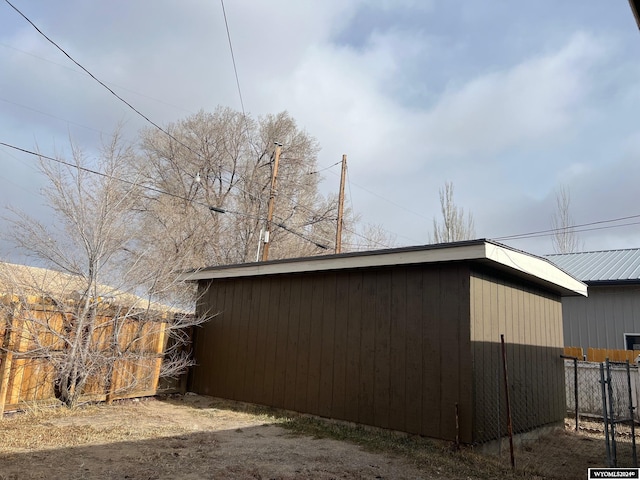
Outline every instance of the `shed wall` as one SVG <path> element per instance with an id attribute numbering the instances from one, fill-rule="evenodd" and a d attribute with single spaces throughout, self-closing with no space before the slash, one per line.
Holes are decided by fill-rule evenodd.
<path id="1" fill-rule="evenodd" d="M 563 352 L 562 309 L 560 297 L 496 275 L 489 271 L 475 270 L 471 278 L 471 344 L 473 360 L 474 430 L 474 441 L 480 442 L 490 440 L 506 434 L 506 409 L 500 334 L 504 334 L 505 339 L 514 432 L 523 432 L 545 425 L 564 421 L 566 407 L 565 403 L 564 365 L 560 356 Z"/>
<path id="2" fill-rule="evenodd" d="M 624 338 L 625 333 L 640 333 L 640 286 L 589 286 L 589 297 L 565 297 L 563 301 L 564 335 L 566 346 L 582 347 L 584 352 L 589 348 L 626 349 Z"/>
<path id="3" fill-rule="evenodd" d="M 464 264 L 425 265 L 214 280 L 202 286 L 208 290 L 200 308 L 221 313 L 198 332 L 194 347 L 198 366 L 193 370 L 190 388 L 194 392 L 265 405 L 450 440 L 456 437 L 455 404 L 459 404 L 461 441 L 471 442 L 472 393 L 469 318 L 469 267 Z"/>

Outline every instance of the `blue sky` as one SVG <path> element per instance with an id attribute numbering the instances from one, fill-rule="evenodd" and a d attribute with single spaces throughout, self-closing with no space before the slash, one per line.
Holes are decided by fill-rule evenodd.
<path id="1" fill-rule="evenodd" d="M 640 35 L 627 1 L 581 2 L 571 0 L 526 2 L 441 0 L 329 0 L 321 2 L 281 0 L 266 2 L 230 0 L 225 4 L 245 107 L 254 116 L 286 110 L 320 143 L 319 167 L 327 167 L 348 154 L 350 184 L 346 199 L 365 222 L 378 224 L 395 236 L 397 246 L 426 243 L 439 208 L 438 191 L 446 181 L 454 182 L 456 202 L 475 216 L 477 237 L 493 238 L 551 228 L 555 191 L 563 184 L 571 190 L 573 220 L 581 224 L 639 215 L 640 125 L 636 120 L 640 105 Z M 240 108 L 220 1 L 153 1 L 11 0 L 20 10 L 88 69 L 157 123 L 165 125 L 200 109 L 212 110 L 218 105 Z M 121 121 L 131 139 L 146 123 L 78 69 L 2 0 L 0 15 L 0 141 L 52 155 L 65 150 L 70 136 L 90 152 Z M 41 217 L 43 210 L 35 159 L 0 146 L 0 207 L 11 203 Z M 640 224 L 580 233 L 585 250 L 640 247 Z M 539 254 L 552 253 L 550 236 L 504 243 Z M 339 166 L 324 172 L 323 192 L 338 191 Z"/>

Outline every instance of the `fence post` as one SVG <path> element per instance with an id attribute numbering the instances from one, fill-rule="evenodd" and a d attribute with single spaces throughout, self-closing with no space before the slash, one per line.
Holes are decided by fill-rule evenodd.
<path id="1" fill-rule="evenodd" d="M 15 309 L 12 309 L 12 313 L 7 317 L 6 322 L 5 333 L 2 345 L 2 350 L 6 353 L 0 357 L 0 419 L 2 419 L 8 394 L 8 388 L 12 370 L 13 358 L 13 350 L 15 349 L 17 332 L 17 327 L 15 319 Z M 23 334 L 22 329 L 24 325 L 20 324 L 21 330 L 19 336 L 18 346 L 20 347 Z"/>
<path id="2" fill-rule="evenodd" d="M 604 369 L 604 365 L 601 361 L 600 366 L 600 378 L 603 409 L 603 417 L 605 433 L 605 444 L 607 460 L 608 467 L 612 467 L 611 455 L 610 450 L 610 442 L 608 420 L 607 402 L 606 385 L 607 381 L 605 380 Z"/>
<path id="3" fill-rule="evenodd" d="M 611 374 L 611 367 L 608 357 L 605 361 L 607 373 L 607 385 L 609 405 L 609 415 L 611 431 L 611 447 L 612 467 L 617 467 L 617 449 L 615 435 L 615 418 L 614 420 L 615 413 L 613 401 L 613 390 Z"/>
<path id="4" fill-rule="evenodd" d="M 511 412 L 510 403 L 508 381 L 507 364 L 506 349 L 504 340 L 504 336 L 505 335 L 501 334 L 501 342 L 504 378 L 505 394 L 506 402 L 507 424 L 507 428 L 509 437 L 510 451 L 510 455 L 511 465 L 512 469 L 515 469 L 515 463 L 513 441 L 513 432 Z"/>
<path id="5" fill-rule="evenodd" d="M 636 446 L 635 431 L 635 427 L 634 412 L 635 408 L 633 405 L 633 398 L 631 384 L 630 363 L 627 359 L 626 364 L 627 379 L 629 402 L 629 408 L 631 429 L 632 443 L 632 452 L 633 466 L 636 467 L 638 466 L 637 459 Z"/>
<path id="6" fill-rule="evenodd" d="M 577 361 L 578 361 L 577 357 L 573 357 L 564 355 L 561 355 L 561 358 L 566 359 L 572 359 L 574 368 L 574 394 L 575 416 L 575 431 L 577 432 L 579 429 L 579 407 L 578 403 L 579 399 L 578 378 L 578 372 Z"/>
<path id="7" fill-rule="evenodd" d="M 0 356 L 0 421 L 4 413 L 4 410 L 7 394 L 9 379 L 9 373 L 11 369 L 13 353 L 8 350 L 4 355 Z"/>

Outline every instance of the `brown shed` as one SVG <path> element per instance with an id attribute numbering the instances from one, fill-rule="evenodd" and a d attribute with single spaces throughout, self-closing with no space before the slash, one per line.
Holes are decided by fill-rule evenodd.
<path id="1" fill-rule="evenodd" d="M 456 438 L 456 404 L 458 408 L 459 439 L 466 443 L 486 442 L 504 434 L 504 408 L 499 407 L 504 394 L 495 381 L 501 371 L 500 334 L 506 339 L 514 405 L 523 405 L 514 411 L 514 424 L 520 432 L 563 421 L 565 414 L 564 365 L 560 357 L 563 346 L 561 295 L 586 295 L 586 286 L 546 260 L 484 239 L 453 243 L 208 268 L 182 276 L 187 280 L 198 281 L 202 295 L 197 313 L 220 313 L 196 333 L 194 346 L 197 365 L 191 373 L 189 389 L 197 393 L 291 410 L 449 440 Z"/>

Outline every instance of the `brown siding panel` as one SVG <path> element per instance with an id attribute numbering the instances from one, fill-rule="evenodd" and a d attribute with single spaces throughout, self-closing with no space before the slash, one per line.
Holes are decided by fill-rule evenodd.
<path id="1" fill-rule="evenodd" d="M 360 371 L 360 349 L 362 302 L 362 274 L 360 271 L 350 272 L 349 278 L 348 297 L 347 341 L 346 350 L 346 395 L 344 409 L 345 417 L 359 422 L 359 393 Z"/>
<path id="2" fill-rule="evenodd" d="M 311 300 L 310 331 L 309 356 L 309 369 L 307 391 L 308 404 L 306 408 L 310 411 L 319 412 L 320 383 L 321 371 L 323 317 L 324 299 L 324 290 L 328 276 L 324 274 L 315 278 L 312 282 L 313 288 Z"/>
<path id="3" fill-rule="evenodd" d="M 498 383 L 501 370 L 500 333 L 505 333 L 508 344 L 515 400 L 521 402 L 528 414 L 517 418 L 521 426 L 535 418 L 551 424 L 562 409 L 564 378 L 556 369 L 554 347 L 561 322 L 559 299 L 485 268 L 472 269 L 468 263 L 453 263 L 371 268 L 332 272 L 278 275 L 212 281 L 204 305 L 222 314 L 198 331 L 195 349 L 199 365 L 192 374 L 191 387 L 198 392 L 451 440 L 456 436 L 455 408 L 459 407 L 460 439 L 470 443 L 497 436 L 504 414 L 498 419 L 498 403 L 503 397 Z M 541 406 L 541 388 L 562 395 L 549 406 Z"/>
<path id="4" fill-rule="evenodd" d="M 280 308 L 277 313 L 277 335 L 275 341 L 275 373 L 273 389 L 273 405 L 284 406 L 285 389 L 286 385 L 287 355 L 289 311 L 291 290 L 291 278 L 282 278 L 279 293 L 279 304 Z"/>
<path id="5" fill-rule="evenodd" d="M 247 383 L 247 366 L 250 354 L 254 353 L 249 351 L 249 344 L 250 336 L 247 334 L 250 328 L 251 320 L 251 310 L 252 300 L 256 284 L 255 280 L 248 280 L 244 285 L 240 315 L 238 323 L 238 355 L 237 359 L 239 368 L 239 373 L 237 379 L 237 386 L 235 400 L 247 398 L 247 393 L 249 389 Z"/>
<path id="6" fill-rule="evenodd" d="M 384 428 L 389 428 L 390 384 L 390 339 L 391 323 L 390 294 L 391 276 L 389 271 L 379 271 L 376 275 L 376 297 L 374 301 L 375 312 L 372 320 L 375 326 L 375 345 L 374 392 L 374 423 Z"/>
<path id="7" fill-rule="evenodd" d="M 416 268 L 407 269 L 406 285 L 407 307 L 406 342 L 406 402 L 405 406 L 406 416 L 406 432 L 417 434 L 421 432 L 423 414 L 422 409 L 422 396 L 423 392 L 422 375 L 423 362 L 422 351 L 422 326 L 423 322 L 422 309 L 422 300 L 423 290 L 421 270 Z"/>
<path id="8" fill-rule="evenodd" d="M 424 413 L 422 423 L 422 434 L 441 439 L 441 417 L 439 413 L 441 409 L 441 392 L 442 388 L 441 375 L 441 362 L 439 333 L 441 313 L 441 306 L 439 299 L 441 290 L 439 269 L 423 270 L 423 331 L 422 356 L 424 361 L 422 374 L 423 380 L 423 396 L 422 409 Z"/>
<path id="9" fill-rule="evenodd" d="M 366 424 L 373 424 L 375 421 L 375 368 L 377 361 L 375 354 L 375 343 L 376 339 L 375 332 L 376 327 L 375 320 L 375 300 L 377 296 L 377 292 L 376 275 L 367 274 L 363 276 L 362 297 L 362 314 L 360 346 L 359 387 L 358 406 L 359 404 L 359 413 L 358 417 L 360 422 Z"/>
<path id="10" fill-rule="evenodd" d="M 284 278 L 276 278 L 271 284 L 267 310 L 266 309 L 267 319 L 266 339 L 265 346 L 265 368 L 263 388 L 264 388 L 264 403 L 268 405 L 275 405 L 274 398 L 274 394 L 277 371 L 276 359 L 280 324 L 282 315 L 280 309 L 280 297 L 284 287 Z"/>
<path id="11" fill-rule="evenodd" d="M 247 394 L 247 402 L 258 402 L 256 375 L 256 365 L 258 361 L 258 335 L 260 320 L 260 301 L 263 282 L 256 280 L 251 282 L 253 291 L 249 327 L 246 333 L 248 340 L 248 347 L 247 356 L 245 360 L 246 364 L 246 371 L 244 383 Z M 212 332 L 213 335 L 219 332 Z"/>
<path id="12" fill-rule="evenodd" d="M 562 325 L 560 297 L 532 287 L 528 287 L 515 280 L 510 280 L 486 269 L 476 269 L 471 276 L 471 309 L 473 313 L 473 325 L 471 338 L 473 358 L 474 436 L 474 441 L 480 442 L 494 439 L 499 433 L 505 435 L 504 420 L 505 401 L 503 380 L 492 378 L 486 372 L 502 371 L 500 335 L 505 335 L 514 432 L 523 432 L 539 426 L 561 422 L 564 417 L 564 369 L 560 355 L 562 351 L 562 339 L 557 337 Z M 482 412 L 500 412 L 500 421 L 496 415 L 482 415 Z M 487 291 L 490 299 L 495 299 L 487 309 Z"/>
<path id="13" fill-rule="evenodd" d="M 331 273 L 326 276 L 327 285 L 324 290 L 323 303 L 323 314 L 320 320 L 322 327 L 322 332 L 320 372 L 320 385 L 318 414 L 325 417 L 332 417 L 334 377 L 334 367 L 333 360 L 334 356 L 336 309 L 336 300 L 337 278 L 335 273 Z"/>
<path id="14" fill-rule="evenodd" d="M 311 311 L 311 301 L 313 289 L 312 279 L 303 279 L 301 283 L 301 290 L 298 341 L 297 360 L 296 393 L 295 411 L 307 412 L 308 396 L 309 358 L 311 323 L 310 319 Z"/>
<path id="15" fill-rule="evenodd" d="M 349 290 L 349 272 L 338 272 L 336 282 L 336 295 L 335 312 L 336 312 L 333 355 L 333 383 L 332 406 L 332 417 L 339 419 L 347 419 L 345 408 L 347 386 L 347 382 L 351 380 L 347 376 L 347 339 L 349 312 L 348 313 Z"/>
<path id="16" fill-rule="evenodd" d="M 298 343 L 300 324 L 300 314 L 302 277 L 298 275 L 291 277 L 291 288 L 289 310 L 289 318 L 287 335 L 286 366 L 286 375 L 285 396 L 283 404 L 284 408 L 290 410 L 294 410 L 296 402 L 298 355 Z"/>
<path id="17" fill-rule="evenodd" d="M 407 313 L 406 272 L 404 268 L 393 269 L 391 283 L 391 320 L 390 345 L 390 428 L 404 432 L 406 423 L 405 410 L 406 382 L 406 317 Z"/>

